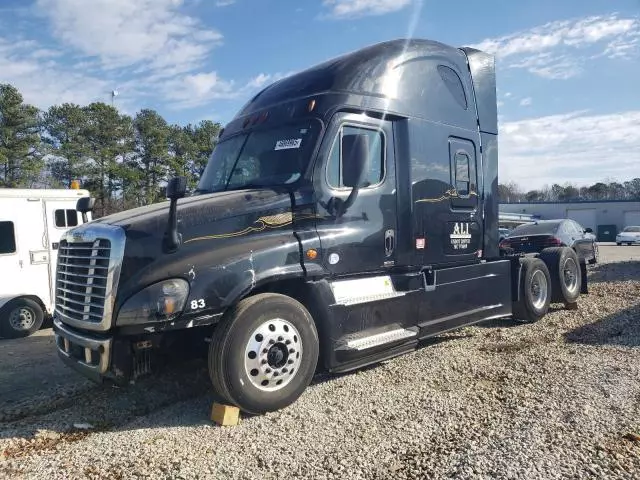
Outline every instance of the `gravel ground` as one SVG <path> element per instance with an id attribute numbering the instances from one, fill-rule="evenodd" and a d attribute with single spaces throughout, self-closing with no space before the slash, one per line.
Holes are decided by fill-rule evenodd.
<path id="1" fill-rule="evenodd" d="M 0 426 L 0 478 L 212 478 L 255 479 L 297 478 L 338 479 L 474 478 L 640 478 L 640 262 L 599 264 L 591 271 L 590 295 L 582 298 L 579 310 L 567 311 L 554 304 L 553 311 L 537 325 L 515 325 L 506 320 L 458 330 L 428 343 L 418 351 L 355 373 L 319 379 L 288 409 L 262 416 L 244 416 L 237 427 L 217 427 L 207 420 L 212 401 L 204 362 L 197 361 L 176 367 L 161 376 L 144 380 L 126 390 L 98 387 L 77 393 L 73 400 L 43 415 L 40 407 L 30 416 L 8 412 Z"/>

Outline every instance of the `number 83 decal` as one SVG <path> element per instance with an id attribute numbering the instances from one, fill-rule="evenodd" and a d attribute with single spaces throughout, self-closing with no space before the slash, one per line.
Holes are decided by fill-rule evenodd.
<path id="1" fill-rule="evenodd" d="M 200 309 L 205 307 L 205 300 L 203 299 L 195 299 L 190 302 L 191 309 L 194 310 L 200 308 Z"/>

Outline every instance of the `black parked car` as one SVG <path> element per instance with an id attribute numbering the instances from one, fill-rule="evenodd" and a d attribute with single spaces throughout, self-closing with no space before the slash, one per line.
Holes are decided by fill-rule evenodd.
<path id="1" fill-rule="evenodd" d="M 541 220 L 533 223 L 520 225 L 513 229 L 505 239 L 500 242 L 500 251 L 507 253 L 530 253 L 539 252 L 548 247 L 567 246 L 575 250 L 579 258 L 591 264 L 597 263 L 598 257 L 598 248 L 595 236 L 590 228 L 585 229 L 579 224 L 573 220 L 567 219 L 558 219 L 556 220 Z"/>

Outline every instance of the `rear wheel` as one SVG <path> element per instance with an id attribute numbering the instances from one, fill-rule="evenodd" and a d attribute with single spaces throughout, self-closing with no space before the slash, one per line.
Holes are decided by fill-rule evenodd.
<path id="1" fill-rule="evenodd" d="M 7 338 L 21 338 L 31 335 L 41 328 L 44 320 L 44 312 L 40 305 L 35 301 L 29 298 L 17 298 L 8 302 L 0 311 L 0 337 Z"/>
<path id="2" fill-rule="evenodd" d="M 566 247 L 554 247 L 544 249 L 538 257 L 547 265 L 551 275 L 551 301 L 555 303 L 560 303 L 571 304 L 576 302 L 580 296 L 582 281 L 579 258 L 573 249 Z"/>
<path id="3" fill-rule="evenodd" d="M 519 300 L 513 304 L 513 316 L 514 320 L 524 323 L 533 323 L 539 321 L 548 311 L 550 300 L 551 280 L 549 271 L 545 263 L 539 259 L 527 257 L 521 260 L 521 273 L 519 287 Z"/>
<path id="4" fill-rule="evenodd" d="M 215 390 L 226 401 L 249 413 L 259 414 L 284 408 L 292 403 L 302 394 L 313 378 L 318 360 L 319 348 L 318 334 L 312 317 L 304 306 L 292 298 L 279 294 L 267 293 L 245 298 L 227 313 L 215 330 L 210 344 L 209 357 L 209 372 Z"/>

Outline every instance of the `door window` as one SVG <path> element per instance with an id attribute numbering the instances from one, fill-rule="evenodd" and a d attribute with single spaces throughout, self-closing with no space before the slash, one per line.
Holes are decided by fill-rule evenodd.
<path id="1" fill-rule="evenodd" d="M 16 253 L 16 244 L 14 224 L 12 221 L 0 221 L 0 255 L 5 255 L 12 254 Z"/>
<path id="2" fill-rule="evenodd" d="M 55 226 L 59 228 L 74 227 L 78 225 L 78 213 L 76 210 L 68 209 L 57 209 L 54 213 L 55 222 Z"/>
<path id="3" fill-rule="evenodd" d="M 369 171 L 367 175 L 368 187 L 375 186 L 381 183 L 384 177 L 384 147 L 384 137 L 382 132 L 376 129 L 346 125 L 340 129 L 337 135 L 332 148 L 327 168 L 327 180 L 329 185 L 333 188 L 345 188 L 342 177 L 342 163 L 344 160 L 341 154 L 341 140 L 344 135 L 363 134 L 368 137 L 369 153 Z"/>
<path id="4" fill-rule="evenodd" d="M 468 196 L 470 192 L 475 190 L 475 184 L 472 180 L 472 164 L 467 154 L 463 152 L 456 153 L 454 158 L 455 178 L 455 186 L 456 190 L 460 196 Z"/>

